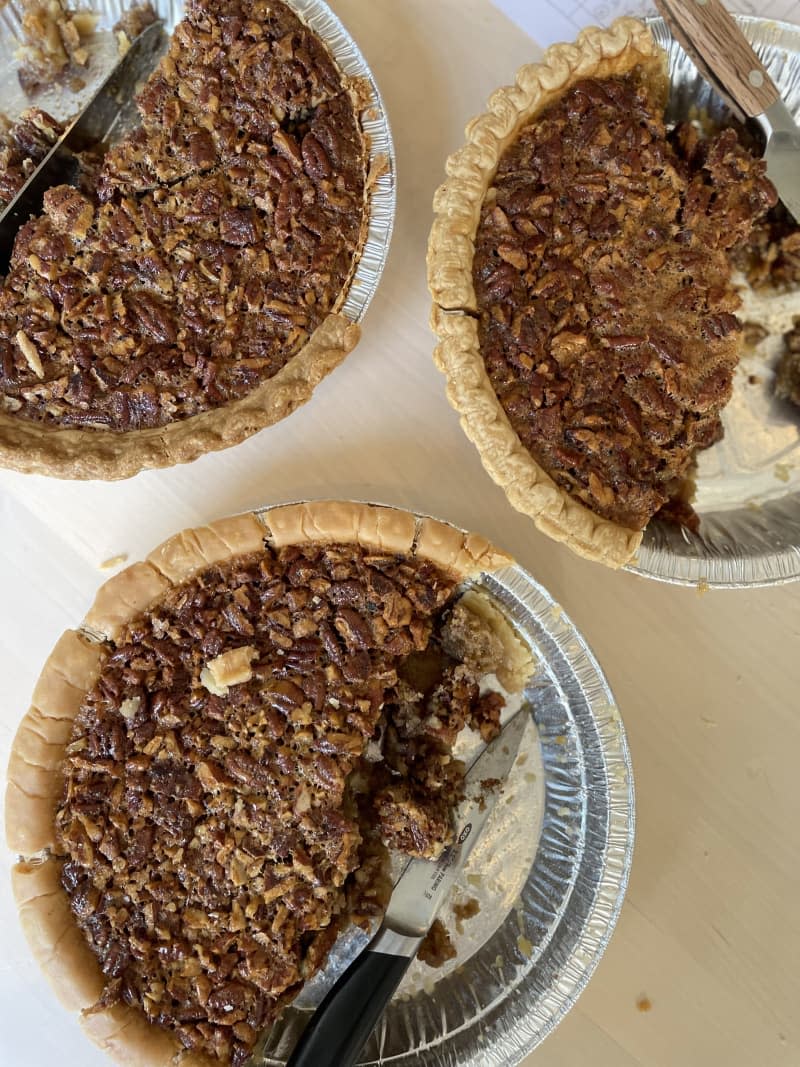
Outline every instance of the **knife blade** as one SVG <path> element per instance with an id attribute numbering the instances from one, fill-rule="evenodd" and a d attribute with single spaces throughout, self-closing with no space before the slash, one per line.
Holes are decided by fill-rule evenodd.
<path id="1" fill-rule="evenodd" d="M 767 172 L 787 210 L 800 222 L 800 130 L 771 78 L 734 19 L 719 0 L 655 0 L 658 9 L 671 32 L 694 62 L 701 74 L 733 107 L 736 112 L 756 121 L 767 138 L 763 157 L 767 165 Z"/>
<path id="2" fill-rule="evenodd" d="M 136 116 L 135 91 L 136 85 L 150 74 L 165 51 L 168 41 L 161 22 L 148 25 L 135 39 L 126 53 L 104 81 L 90 101 L 47 154 L 0 216 L 0 275 L 7 272 L 18 230 L 31 216 L 41 212 L 45 191 L 57 185 L 76 183 L 81 170 L 76 154 L 90 147 L 106 147 L 131 125 Z"/>
<path id="3" fill-rule="evenodd" d="M 288 1061 L 287 1067 L 352 1067 L 417 952 L 422 941 L 474 847 L 491 814 L 517 756 L 523 736 L 531 717 L 529 706 L 523 705 L 495 740 L 486 747 L 470 768 L 465 780 L 465 797 L 456 809 L 454 843 L 435 861 L 411 859 L 395 886 L 385 917 L 376 936 L 343 974 L 315 1012 Z"/>

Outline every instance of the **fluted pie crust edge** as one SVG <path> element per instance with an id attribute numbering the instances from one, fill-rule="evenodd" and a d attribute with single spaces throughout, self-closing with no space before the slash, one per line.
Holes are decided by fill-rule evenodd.
<path id="1" fill-rule="evenodd" d="M 360 327 L 341 314 L 330 314 L 323 320 L 302 348 L 275 374 L 239 400 L 160 427 L 120 432 L 60 428 L 0 413 L 0 466 L 26 473 L 39 473 L 63 478 L 116 480 L 131 477 L 143 469 L 164 467 L 192 461 L 203 454 L 235 445 L 257 432 L 281 420 L 310 399 L 317 384 L 342 362 L 360 339 Z"/>
<path id="2" fill-rule="evenodd" d="M 556 44 L 546 51 L 541 62 L 521 67 L 512 86 L 498 89 L 489 99 L 486 112 L 472 120 L 465 129 L 466 143 L 446 160 L 447 179 L 434 195 L 434 220 L 429 239 L 427 258 L 428 283 L 433 301 L 431 324 L 438 340 L 433 359 L 447 378 L 447 399 L 459 414 L 462 428 L 478 449 L 484 467 L 505 492 L 513 507 L 531 518 L 543 533 L 567 545 L 580 555 L 616 568 L 631 562 L 642 540 L 642 533 L 596 515 L 553 481 L 520 441 L 496 395 L 487 375 L 479 344 L 476 297 L 472 276 L 474 242 L 484 200 L 503 154 L 525 127 L 579 80 L 623 75 L 642 64 L 653 79 L 664 79 L 663 61 L 648 29 L 635 18 L 620 17 L 606 30 L 590 27 L 580 33 L 575 44 Z"/>

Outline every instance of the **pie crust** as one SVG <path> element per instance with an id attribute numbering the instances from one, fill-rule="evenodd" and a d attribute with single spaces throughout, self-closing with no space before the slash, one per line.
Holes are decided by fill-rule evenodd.
<path id="1" fill-rule="evenodd" d="M 477 535 L 464 533 L 442 522 L 392 508 L 352 502 L 320 501 L 273 508 L 260 516 L 247 513 L 179 533 L 156 548 L 148 557 L 109 579 L 100 589 L 79 631 L 69 630 L 56 643 L 35 687 L 31 706 L 21 723 L 12 746 L 6 798 L 6 834 L 9 847 L 21 857 L 12 872 L 13 889 L 26 939 L 62 1004 L 71 1011 L 84 1011 L 97 1002 L 105 983 L 100 966 L 73 917 L 68 898 L 60 883 L 60 863 L 50 852 L 56 846 L 54 818 L 62 787 L 60 766 L 73 721 L 110 652 L 109 644 L 125 625 L 170 590 L 210 564 L 261 549 L 301 543 L 357 543 L 381 552 L 431 560 L 460 581 L 509 566 L 514 560 Z M 150 1024 L 138 1010 L 121 1004 L 80 1017 L 89 1037 L 119 1062 L 147 1067 L 178 1062 L 198 1067 L 219 1067 L 219 1061 L 184 1049 L 176 1035 Z M 530 652 L 498 612 L 496 629 L 508 656 L 507 682 L 518 686 L 534 669 Z"/>
<path id="2" fill-rule="evenodd" d="M 433 358 L 447 379 L 447 398 L 459 414 L 463 429 L 477 447 L 486 470 L 504 490 L 513 507 L 532 518 L 540 530 L 587 558 L 618 568 L 632 560 L 643 535 L 593 513 L 554 482 L 522 444 L 491 386 L 479 347 L 476 297 L 472 277 L 474 242 L 484 197 L 494 178 L 500 158 L 522 129 L 580 79 L 623 75 L 642 64 L 657 79 L 663 70 L 660 55 L 647 28 L 634 18 L 618 18 L 607 31 L 590 26 L 579 34 L 576 43 L 549 47 L 540 63 L 523 66 L 518 72 L 515 86 L 498 89 L 488 101 L 488 111 L 472 120 L 466 128 L 467 143 L 446 161 L 447 179 L 434 196 L 434 220 L 427 249 L 428 282 L 433 301 L 431 324 L 439 339 Z"/>
<path id="3" fill-rule="evenodd" d="M 329 99 L 346 98 L 355 121 L 352 150 L 353 169 L 360 174 L 360 184 L 355 188 L 351 214 L 353 230 L 348 274 L 343 267 L 341 288 L 331 287 L 330 299 L 308 323 L 303 343 L 273 376 L 261 381 L 249 392 L 230 402 L 142 429 L 76 428 L 0 410 L 0 465 L 25 473 L 41 473 L 64 478 L 111 480 L 130 477 L 142 469 L 168 466 L 193 460 L 207 452 L 229 447 L 282 419 L 309 400 L 318 383 L 340 364 L 360 339 L 360 327 L 341 313 L 368 232 L 370 192 L 383 163 L 373 159 L 370 172 L 369 145 L 358 118 L 371 101 L 371 92 L 366 79 L 344 75 L 330 55 L 326 43 L 290 9 L 292 18 L 312 36 L 337 74 L 337 92 Z M 40 356 L 24 331 L 14 333 L 4 339 L 21 349 L 35 377 L 43 378 Z M 180 178 L 180 185 L 219 171 L 228 157 L 218 151 L 211 171 L 204 162 L 195 162 Z M 327 185 L 319 159 L 300 162 L 300 170 Z M 275 133 L 273 152 L 301 149 L 287 141 L 280 126 Z M 148 87 L 169 68 L 175 68 L 171 50 L 147 82 Z M 163 192 L 177 182 L 157 178 L 149 191 Z M 138 188 L 133 178 L 121 188 L 125 196 L 136 197 Z M 158 329 L 145 323 L 145 331 L 158 339 Z M 211 3 L 206 14 L 223 17 Z M 240 358 L 250 354 L 243 342 Z M 298 348 L 299 339 L 282 351 Z M 183 356 L 198 356 L 190 347 Z M 295 292 L 303 306 L 304 292 Z M 250 210 L 250 201 L 241 201 L 243 206 Z M 330 102 L 323 93 L 322 106 Z M 252 204 L 260 197 L 252 192 Z M 233 90 L 243 93 L 238 82 Z M 300 210 L 291 208 L 293 218 Z M 332 166 L 326 156 L 325 167 Z"/>
<path id="4" fill-rule="evenodd" d="M 226 448 L 283 419 L 309 400 L 318 383 L 340 364 L 360 339 L 360 327 L 340 314 L 330 314 L 317 328 L 303 348 L 285 364 L 277 374 L 237 401 L 164 426 L 118 433 L 59 428 L 0 413 L 0 465 L 26 473 L 41 473 L 64 478 L 113 480 L 127 478 L 146 468 L 158 468 L 191 461 L 205 453 Z"/>

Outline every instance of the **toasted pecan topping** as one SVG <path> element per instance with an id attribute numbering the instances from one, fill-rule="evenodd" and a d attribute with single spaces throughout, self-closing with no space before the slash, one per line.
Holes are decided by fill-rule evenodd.
<path id="1" fill-rule="evenodd" d="M 414 855 L 436 856 L 451 839 L 451 810 L 462 789 L 463 767 L 451 754 L 451 744 L 464 725 L 482 726 L 499 712 L 500 696 L 488 711 L 477 673 L 441 647 L 455 582 L 430 563 L 377 554 L 352 546 L 305 546 L 243 556 L 204 571 L 131 623 L 118 640 L 77 718 L 66 758 L 64 795 L 56 818 L 65 885 L 77 920 L 108 977 L 100 1008 L 120 1000 L 139 1006 L 151 1021 L 175 1030 L 184 1045 L 235 1064 L 244 1062 L 258 1034 L 319 967 L 343 924 L 371 920 L 385 908 L 388 890 L 386 845 Z M 479 653 L 463 657 L 476 662 L 491 645 L 478 626 Z"/>
<path id="2" fill-rule="evenodd" d="M 738 349 L 737 298 L 730 284 L 730 250 L 747 239 L 752 223 L 777 199 L 762 163 L 743 149 L 731 129 L 703 142 L 691 126 L 681 127 L 668 139 L 662 115 L 635 71 L 632 76 L 582 81 L 522 132 L 502 158 L 494 184 L 486 197 L 477 234 L 474 266 L 481 348 L 491 383 L 521 441 L 553 479 L 599 514 L 632 529 L 642 529 L 679 486 L 697 450 L 709 446 L 722 435 L 719 412 L 729 398 Z"/>
<path id="3" fill-rule="evenodd" d="M 19 119 L 13 124 L 0 115 L 0 210 L 6 207 L 56 142 L 63 132 L 63 126 L 41 109 L 31 108 L 23 112 Z"/>
<path id="4" fill-rule="evenodd" d="M 100 160 L 88 160 L 80 192 L 62 187 L 48 191 L 44 212 L 20 229 L 10 271 L 0 292 L 0 389 L 18 416 L 57 425 L 121 431 L 165 425 L 241 398 L 278 372 L 296 354 L 339 301 L 360 242 L 365 202 L 364 146 L 352 100 L 322 43 L 280 0 L 194 0 L 172 36 L 169 52 L 139 95 L 140 125 Z M 37 347 L 44 373 L 36 375 L 12 339 L 22 330 Z M 21 165 L 10 157 L 4 186 L 13 189 Z"/>

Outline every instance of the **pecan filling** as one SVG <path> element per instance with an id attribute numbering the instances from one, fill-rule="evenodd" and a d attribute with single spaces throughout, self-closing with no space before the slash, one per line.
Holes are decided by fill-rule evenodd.
<path id="1" fill-rule="evenodd" d="M 0 116 L 0 210 L 4 209 L 17 194 L 32 173 L 54 145 L 63 132 L 63 126 L 39 108 L 30 108 L 25 111 L 15 123 L 10 123 L 4 116 Z"/>
<path id="2" fill-rule="evenodd" d="M 18 235 L 10 271 L 0 292 L 0 390 L 5 411 L 50 424 L 120 431 L 164 425 L 241 398 L 280 370 L 336 305 L 352 269 L 361 236 L 365 194 L 363 143 L 351 98 L 323 45 L 282 3 L 263 0 L 194 0 L 173 35 L 168 55 L 148 81 L 138 101 L 143 122 L 86 175 L 80 190 L 59 186 L 46 194 L 43 215 L 28 222 Z"/>
<path id="3" fill-rule="evenodd" d="M 730 250 L 747 240 L 752 222 L 777 199 L 761 163 L 740 147 L 731 129 L 701 143 L 690 125 L 667 135 L 661 109 L 636 71 L 632 76 L 580 82 L 522 133 L 505 154 L 483 208 L 476 240 L 474 272 L 482 353 L 491 383 L 520 440 L 552 478 L 595 512 L 632 529 L 640 529 L 677 492 L 697 450 L 708 447 L 722 435 L 719 412 L 729 398 L 738 349 L 737 298 L 731 286 Z"/>
<path id="4" fill-rule="evenodd" d="M 259 1032 L 320 966 L 342 925 L 379 915 L 386 903 L 385 844 L 419 856 L 436 856 L 451 839 L 450 811 L 462 787 L 463 767 L 450 753 L 455 736 L 467 722 L 488 738 L 497 733 L 502 697 L 480 693 L 479 677 L 503 662 L 503 644 L 461 603 L 452 604 L 455 582 L 429 562 L 373 554 L 354 546 L 309 546 L 249 555 L 208 569 L 138 618 L 118 640 L 76 720 L 65 763 L 65 790 L 56 821 L 63 863 L 62 879 L 74 913 L 108 980 L 99 1009 L 120 1000 L 140 1007 L 152 1022 L 174 1029 L 185 1046 L 236 1064 L 244 1062 Z"/>

